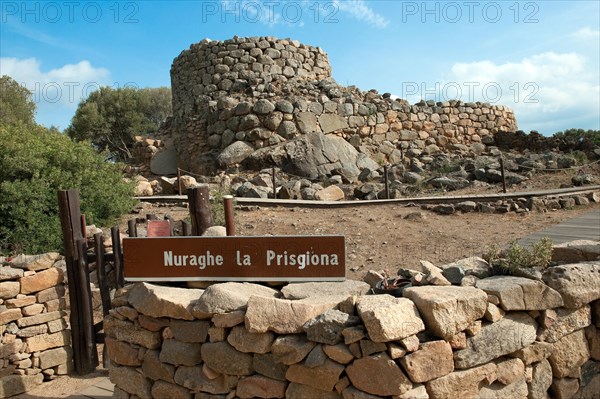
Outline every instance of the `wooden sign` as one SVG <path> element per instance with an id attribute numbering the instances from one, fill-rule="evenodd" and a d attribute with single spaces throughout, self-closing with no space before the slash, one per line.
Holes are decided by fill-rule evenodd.
<path id="1" fill-rule="evenodd" d="M 147 225 L 147 237 L 167 237 L 171 236 L 171 226 L 169 220 L 148 220 Z"/>
<path id="2" fill-rule="evenodd" d="M 345 242 L 343 236 L 279 236 L 237 237 L 178 237 L 156 238 L 123 238 L 124 274 L 127 281 L 298 281 L 341 281 L 345 279 Z"/>

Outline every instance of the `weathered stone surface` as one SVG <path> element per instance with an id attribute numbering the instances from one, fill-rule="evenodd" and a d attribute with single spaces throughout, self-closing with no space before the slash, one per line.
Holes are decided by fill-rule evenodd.
<path id="1" fill-rule="evenodd" d="M 341 364 L 347 364 L 354 360 L 354 356 L 345 344 L 339 344 L 335 345 L 324 345 L 323 350 L 328 357 L 334 361 Z"/>
<path id="2" fill-rule="evenodd" d="M 55 300 L 64 299 L 66 289 L 64 284 L 61 284 L 54 287 L 51 287 L 36 293 L 36 299 L 38 303 L 44 303 Z M 48 302 L 46 305 L 49 306 Z"/>
<path id="3" fill-rule="evenodd" d="M 109 369 L 109 375 L 110 381 L 116 385 L 121 389 L 133 395 L 137 395 L 140 399 L 152 399 L 151 389 L 152 385 L 152 382 L 134 368 L 114 366 Z"/>
<path id="4" fill-rule="evenodd" d="M 25 270 L 34 271 L 38 271 L 47 269 L 53 266 L 60 256 L 57 252 L 52 252 L 39 255 L 19 255 L 13 258 L 10 263 L 11 266 L 17 268 Z"/>
<path id="5" fill-rule="evenodd" d="M 361 391 L 351 386 L 348 386 L 342 391 L 342 395 L 344 399 L 376 399 L 381 398 L 380 396 L 368 394 L 368 393 Z"/>
<path id="6" fill-rule="evenodd" d="M 387 344 L 382 342 L 374 342 L 368 339 L 364 339 L 360 341 L 359 340 L 360 350 L 363 357 L 378 353 L 387 351 Z"/>
<path id="7" fill-rule="evenodd" d="M 138 359 L 139 348 L 134 347 L 126 342 L 119 341 L 107 336 L 105 339 L 105 343 L 108 353 L 109 357 L 111 361 L 119 365 L 128 366 L 138 366 L 142 364 L 141 359 Z"/>
<path id="8" fill-rule="evenodd" d="M 373 356 L 365 357 L 354 361 L 351 365 L 346 368 L 346 372 L 354 387 L 358 389 L 374 395 L 388 396 L 395 395 L 400 395 L 412 388 L 412 384 L 395 362 L 387 355 L 387 354 L 384 353 Z"/>
<path id="9" fill-rule="evenodd" d="M 589 358 L 589 351 L 584 330 L 577 331 L 565 336 L 553 344 L 552 352 L 548 359 L 552 367 L 554 377 L 559 378 L 567 377 L 577 368 L 584 364 Z"/>
<path id="10" fill-rule="evenodd" d="M 193 315 L 209 315 L 211 316 L 215 314 L 224 313 L 246 309 L 250 297 L 253 296 L 273 298 L 277 297 L 278 292 L 274 289 L 257 284 L 232 282 L 214 284 L 206 289 L 193 309 Z"/>
<path id="11" fill-rule="evenodd" d="M 419 260 L 420 266 L 417 270 L 422 272 L 426 275 L 425 280 L 429 285 L 442 286 L 450 286 L 451 282 L 442 274 L 442 270 L 429 261 Z"/>
<path id="12" fill-rule="evenodd" d="M 496 366 L 493 362 L 466 370 L 455 371 L 447 375 L 428 382 L 425 385 L 430 398 L 435 399 L 478 398 L 480 383 L 489 384 L 496 379 Z"/>
<path id="13" fill-rule="evenodd" d="M 142 367 L 142 371 L 145 376 L 154 380 L 162 380 L 167 382 L 174 383 L 175 367 L 171 365 L 167 364 L 161 362 L 159 358 L 160 350 L 147 350 L 143 358 Z"/>
<path id="14" fill-rule="evenodd" d="M 429 395 L 427 392 L 425 385 L 417 385 L 417 386 L 411 389 L 403 394 L 398 396 L 394 396 L 393 399 L 429 399 Z"/>
<path id="15" fill-rule="evenodd" d="M 588 346 L 590 353 L 590 358 L 596 361 L 600 361 L 600 332 L 595 325 L 591 325 L 585 328 L 585 334 L 588 341 Z"/>
<path id="16" fill-rule="evenodd" d="M 216 314 L 213 316 L 211 320 L 215 327 L 224 328 L 228 328 L 236 326 L 236 325 L 244 323 L 245 317 L 245 311 L 233 311 L 228 313 Z"/>
<path id="17" fill-rule="evenodd" d="M 497 306 L 493 304 L 488 302 L 485 314 L 484 315 L 485 319 L 491 322 L 496 322 L 500 320 L 504 317 L 505 313 L 504 311 Z"/>
<path id="18" fill-rule="evenodd" d="M 335 185 L 332 185 L 320 190 L 315 193 L 315 200 L 324 201 L 340 201 L 345 199 L 345 194 L 342 189 Z"/>
<path id="19" fill-rule="evenodd" d="M 357 296 L 364 295 L 369 291 L 370 287 L 367 283 L 354 280 L 346 280 L 342 282 L 320 282 L 294 283 L 288 284 L 282 288 L 281 292 L 285 299 L 302 299 L 310 297 L 335 296 Z"/>
<path id="20" fill-rule="evenodd" d="M 504 276 L 494 276 L 489 278 L 478 280 L 475 286 L 488 294 L 493 295 L 499 298 L 501 308 L 507 311 L 516 310 L 540 310 L 560 307 L 564 304 L 561 295 L 556 291 L 541 282 L 522 277 Z"/>
<path id="21" fill-rule="evenodd" d="M 68 345 L 71 343 L 71 336 L 69 331 L 64 330 L 53 334 L 39 335 L 27 338 L 26 339 L 27 346 L 29 351 L 32 352 L 42 351 L 48 349 Z"/>
<path id="22" fill-rule="evenodd" d="M 226 342 L 217 342 L 215 343 L 206 343 L 202 345 L 201 351 L 202 359 L 209 368 L 219 373 L 238 376 L 250 375 L 254 372 L 252 355 L 238 351 Z"/>
<path id="23" fill-rule="evenodd" d="M 550 343 L 542 342 L 534 342 L 534 343 L 523 348 L 509 355 L 521 359 L 525 365 L 528 365 L 542 361 L 550 356 L 552 350 L 552 346 Z"/>
<path id="24" fill-rule="evenodd" d="M 20 319 L 23 316 L 22 311 L 19 307 L 15 309 L 9 309 L 2 312 L 0 312 L 0 325 L 4 325 L 16 320 Z"/>
<path id="25" fill-rule="evenodd" d="M 227 167 L 236 164 L 240 163 L 250 155 L 256 150 L 250 145 L 243 141 L 236 141 L 229 145 L 221 152 L 217 158 L 217 160 L 222 166 Z"/>
<path id="26" fill-rule="evenodd" d="M 416 352 L 411 353 L 400 359 L 400 362 L 412 382 L 419 383 L 429 381 L 433 379 L 441 377 L 448 374 L 454 370 L 454 364 L 452 350 L 449 343 L 445 341 L 433 341 L 421 344 L 419 348 Z"/>
<path id="27" fill-rule="evenodd" d="M 311 368 L 324 365 L 328 357 L 324 352 L 321 345 L 316 345 L 307 356 L 304 362 L 304 366 Z"/>
<path id="28" fill-rule="evenodd" d="M 600 362 L 588 361 L 581 368 L 580 389 L 577 393 L 573 398 L 576 399 L 596 399 L 600 390 Z"/>
<path id="29" fill-rule="evenodd" d="M 363 296 L 359 298 L 357 306 L 358 312 L 360 317 L 363 321 L 368 332 L 370 339 L 375 342 L 386 342 L 398 340 L 415 334 L 426 329 L 415 306 L 411 301 L 404 298 L 395 298 L 389 295 L 381 295 Z"/>
<path id="30" fill-rule="evenodd" d="M 288 385 L 285 395 L 286 399 L 317 399 L 315 398 L 324 399 L 342 399 L 341 395 L 334 391 L 327 392 L 304 384 L 298 384 L 293 382 Z"/>
<path id="31" fill-rule="evenodd" d="M 241 352 L 250 353 L 258 353 L 263 354 L 269 352 L 271 349 L 272 344 L 275 339 L 275 335 L 271 332 L 261 333 L 253 333 L 248 331 L 242 326 L 237 326 L 232 329 L 227 338 L 227 341 L 236 349 Z"/>
<path id="32" fill-rule="evenodd" d="M 285 376 L 288 366 L 280 362 L 276 362 L 272 353 L 268 353 L 264 354 L 254 354 L 253 359 L 253 366 L 256 372 L 267 377 L 278 380 L 282 381 L 286 381 Z"/>
<path id="33" fill-rule="evenodd" d="M 303 326 L 309 320 L 329 309 L 334 309 L 344 300 L 340 297 L 312 297 L 302 300 L 293 301 L 281 299 L 253 296 L 248 301 L 248 308 L 246 312 L 245 324 L 247 329 L 252 332 L 262 332 L 273 331 L 280 334 L 293 334 L 303 332 Z"/>
<path id="34" fill-rule="evenodd" d="M 528 399 L 547 399 L 547 391 L 550 386 L 552 382 L 552 369 L 549 362 L 544 358 L 543 360 L 533 365 L 532 375 L 532 379 L 528 384 Z"/>
<path id="35" fill-rule="evenodd" d="M 492 269 L 488 262 L 482 258 L 478 257 L 471 257 L 465 258 L 452 263 L 440 266 L 440 268 L 444 270 L 451 267 L 459 267 L 463 270 L 466 275 L 471 275 L 480 278 L 486 278 L 492 275 Z"/>
<path id="36" fill-rule="evenodd" d="M 527 313 L 516 312 L 512 313 L 508 313 L 503 319 L 496 323 L 488 324 L 483 326 L 480 333 L 467 339 L 468 348 L 454 352 L 455 368 L 464 369 L 483 364 L 501 356 L 514 352 L 534 342 L 536 338 L 536 322 Z"/>
<path id="37" fill-rule="evenodd" d="M 206 342 L 210 325 L 209 321 L 186 321 L 172 320 L 170 323 L 170 329 L 174 339 L 184 342 L 197 343 L 201 343 Z"/>
<path id="38" fill-rule="evenodd" d="M 20 283 L 17 281 L 7 281 L 3 282 L 0 282 L 0 298 L 2 299 L 13 298 L 20 292 Z"/>
<path id="39" fill-rule="evenodd" d="M 495 362 L 497 366 L 497 381 L 504 385 L 508 385 L 513 383 L 519 380 L 524 378 L 525 374 L 525 366 L 522 360 L 516 358 L 508 359 L 496 360 Z"/>
<path id="40" fill-rule="evenodd" d="M 9 309 L 17 308 L 22 307 L 28 306 L 36 303 L 36 297 L 34 296 L 19 296 L 18 298 L 8 299 L 4 302 L 5 306 Z"/>
<path id="41" fill-rule="evenodd" d="M 336 114 L 323 114 L 319 116 L 318 120 L 322 131 L 324 134 L 348 128 L 348 124 L 347 119 L 340 116 Z"/>
<path id="42" fill-rule="evenodd" d="M 17 336 L 24 338 L 32 337 L 33 336 L 47 333 L 49 329 L 47 324 L 39 324 L 41 325 L 36 325 L 19 329 L 18 333 L 17 331 Z M 57 331 L 51 331 L 52 333 Z"/>
<path id="43" fill-rule="evenodd" d="M 543 274 L 543 279 L 546 284 L 560 293 L 564 301 L 564 307 L 575 309 L 600 298 L 600 262 L 589 262 L 550 267 Z"/>
<path id="44" fill-rule="evenodd" d="M 24 317 L 33 316 L 41 313 L 45 308 L 44 304 L 40 304 L 36 303 L 37 304 L 30 305 L 22 308 L 22 311 Z"/>
<path id="45" fill-rule="evenodd" d="M 413 301 L 417 307 L 428 328 L 436 335 L 443 338 L 450 338 L 468 327 L 470 323 L 481 318 L 485 313 L 487 306 L 487 296 L 484 291 L 471 287 L 457 287 L 453 286 L 443 287 L 437 287 L 426 286 L 422 287 L 412 287 L 404 290 L 403 296 Z"/>
<path id="46" fill-rule="evenodd" d="M 166 317 L 175 319 L 194 320 L 191 311 L 194 304 L 202 294 L 203 290 L 160 286 L 147 283 L 137 283 L 128 291 L 128 298 L 129 302 L 138 312 L 155 318 Z"/>
<path id="47" fill-rule="evenodd" d="M 276 362 L 288 365 L 298 363 L 303 360 L 314 347 L 316 343 L 307 340 L 306 335 L 285 335 L 277 338 L 272 345 L 271 352 L 273 354 L 273 358 Z"/>
<path id="48" fill-rule="evenodd" d="M 482 387 L 479 393 L 479 398 L 492 399 L 521 398 L 527 397 L 528 393 L 528 387 L 526 382 L 524 378 L 522 378 L 517 381 L 507 385 L 503 384 L 499 382 L 495 382 L 487 386 Z"/>
<path id="49" fill-rule="evenodd" d="M 157 348 L 161 345 L 162 339 L 160 332 L 154 332 L 135 327 L 133 323 L 116 319 L 112 317 L 106 317 L 104 320 L 104 328 L 107 335 L 113 337 L 117 340 L 139 345 L 151 349 Z"/>
<path id="50" fill-rule="evenodd" d="M 204 374 L 201 367 L 195 367 L 181 366 L 177 368 L 174 379 L 177 384 L 194 391 L 201 391 L 216 395 L 221 394 L 227 394 L 234 389 L 238 381 L 238 377 L 221 374 L 217 378 L 210 379 Z M 204 397 L 212 398 L 211 395 L 204 394 Z"/>
<path id="51" fill-rule="evenodd" d="M 241 379 L 238 383 L 236 391 L 237 396 L 243 399 L 258 398 L 284 398 L 287 385 L 285 382 L 269 378 L 259 375 L 254 375 Z"/>
<path id="52" fill-rule="evenodd" d="M 201 344 L 197 343 L 181 342 L 175 339 L 165 339 L 162 344 L 162 348 L 159 357 L 161 362 L 172 364 L 177 366 L 181 365 L 192 366 L 199 364 L 202 360 L 201 351 Z"/>
<path id="53" fill-rule="evenodd" d="M 52 312 L 44 313 L 33 316 L 25 317 L 17 320 L 17 325 L 21 328 L 33 325 L 40 324 L 61 318 L 63 314 L 61 311 L 56 311 Z"/>
<path id="54" fill-rule="evenodd" d="M 168 319 L 161 319 L 148 316 L 141 314 L 138 317 L 138 321 L 141 327 L 149 331 L 155 332 L 159 331 L 168 326 L 170 323 Z"/>
<path id="55" fill-rule="evenodd" d="M 0 281 L 11 280 L 17 279 L 21 277 L 23 277 L 23 273 L 24 273 L 22 269 L 17 269 L 12 267 L 0 265 Z"/>
<path id="56" fill-rule="evenodd" d="M 348 327 L 354 326 L 360 323 L 360 319 L 356 316 L 352 316 L 334 309 L 330 309 L 324 313 L 308 321 L 303 327 L 304 330 L 307 334 L 308 339 L 311 341 L 330 345 L 334 345 L 341 342 L 343 330 Z"/>
<path id="57" fill-rule="evenodd" d="M 70 361 L 72 357 L 72 350 L 70 346 L 63 347 L 47 350 L 40 353 L 39 358 L 39 368 L 44 370 L 53 367 L 66 363 Z"/>
<path id="58" fill-rule="evenodd" d="M 43 381 L 43 376 L 41 373 L 36 375 L 11 375 L 0 378 L 0 397 L 7 398 L 30 390 L 41 384 Z"/>
<path id="59" fill-rule="evenodd" d="M 554 245 L 552 246 L 552 260 L 570 263 L 575 263 L 598 260 L 600 256 L 600 241 L 584 240 L 577 240 Z"/>
<path id="60" fill-rule="evenodd" d="M 537 338 L 539 341 L 543 341 L 553 343 L 565 336 L 575 331 L 586 327 L 591 324 L 591 313 L 590 306 L 586 305 L 579 309 L 570 309 L 560 308 L 555 310 L 552 319 L 552 323 L 545 323 L 542 320 L 538 333 Z M 544 325 L 548 325 L 548 327 L 544 327 Z"/>
<path id="61" fill-rule="evenodd" d="M 60 284 L 63 280 L 63 273 L 62 269 L 56 268 L 50 268 L 36 273 L 36 274 L 29 276 L 25 276 L 19 279 L 21 286 L 21 294 L 27 294 L 37 292 Z"/>
<path id="62" fill-rule="evenodd" d="M 153 399 L 191 399 L 191 394 L 189 390 L 180 386 L 163 381 L 158 381 L 153 384 L 151 392 Z"/>
<path id="63" fill-rule="evenodd" d="M 289 367 L 286 373 L 286 379 L 289 381 L 310 386 L 325 391 L 332 391 L 340 376 L 340 375 L 344 370 L 344 366 L 327 359 L 323 365 L 311 368 L 303 364 L 294 364 Z"/>

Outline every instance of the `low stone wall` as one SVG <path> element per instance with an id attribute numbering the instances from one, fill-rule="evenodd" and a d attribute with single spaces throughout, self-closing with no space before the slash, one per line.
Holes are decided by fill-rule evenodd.
<path id="1" fill-rule="evenodd" d="M 65 311 L 66 307 L 64 277 L 64 261 L 56 252 L 36 256 L 20 255 L 10 260 L 0 257 L 0 330 L 1 334 L 0 355 L 0 398 L 8 397 L 30 390 L 43 382 L 68 373 L 72 368 L 72 353 L 70 345 L 70 331 Z"/>
<path id="2" fill-rule="evenodd" d="M 366 295 L 371 286 L 362 282 L 290 284 L 278 290 L 256 284 L 230 282 L 213 285 L 205 289 L 177 288 L 138 283 L 118 292 L 113 301 L 114 308 L 105 319 L 106 343 L 111 362 L 110 379 L 116 384 L 114 397 L 156 399 L 294 398 L 299 399 L 332 398 L 356 399 L 381 398 L 548 398 L 597 398 L 600 386 L 600 262 L 581 257 L 590 253 L 585 248 L 565 246 L 559 253 L 573 263 L 547 268 L 541 280 L 504 276 L 489 276 L 489 266 L 473 259 L 445 267 L 446 275 L 461 275 L 453 286 L 426 261 L 423 265 L 429 273 L 424 281 L 442 286 L 417 286 L 405 289 L 401 299 L 386 295 Z M 593 252 L 598 256 L 597 245 L 592 245 Z"/>

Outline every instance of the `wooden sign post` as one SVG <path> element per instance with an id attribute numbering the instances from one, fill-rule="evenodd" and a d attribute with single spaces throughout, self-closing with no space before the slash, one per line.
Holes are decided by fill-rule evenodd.
<path id="1" fill-rule="evenodd" d="M 189 237 L 123 238 L 124 270 L 125 279 L 129 281 L 191 281 L 195 280 L 216 281 L 343 281 L 345 277 L 345 244 L 343 236 L 267 236 L 263 237 Z"/>

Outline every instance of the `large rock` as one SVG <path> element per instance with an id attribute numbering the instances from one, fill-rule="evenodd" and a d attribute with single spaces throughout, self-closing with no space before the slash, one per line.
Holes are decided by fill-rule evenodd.
<path id="1" fill-rule="evenodd" d="M 482 258 L 478 257 L 468 257 L 449 264 L 443 265 L 439 267 L 444 270 L 450 268 L 459 267 L 463 270 L 466 275 L 471 275 L 475 276 L 479 278 L 484 278 L 488 277 L 492 275 L 492 269 L 488 262 Z"/>
<path id="2" fill-rule="evenodd" d="M 36 273 L 30 276 L 25 276 L 20 279 L 21 289 L 21 294 L 28 294 L 44 290 L 62 283 L 64 277 L 62 269 L 56 268 L 50 268 Z"/>
<path id="3" fill-rule="evenodd" d="M 178 366 L 182 365 L 193 366 L 200 364 L 202 359 L 201 352 L 201 343 L 195 343 L 181 342 L 175 339 L 165 339 L 162 344 L 161 351 L 159 357 L 160 361 Z"/>
<path id="4" fill-rule="evenodd" d="M 285 299 L 302 299 L 314 296 L 359 296 L 364 295 L 369 291 L 370 287 L 367 283 L 361 281 L 351 280 L 346 280 L 342 282 L 319 282 L 293 283 L 289 284 L 282 288 L 281 292 Z"/>
<path id="5" fill-rule="evenodd" d="M 318 119 L 322 131 L 324 134 L 348 128 L 347 119 L 340 116 L 336 114 L 321 114 Z"/>
<path id="6" fill-rule="evenodd" d="M 106 317 L 104 320 L 104 329 L 106 334 L 118 340 L 142 346 L 146 348 L 153 349 L 160 347 L 162 340 L 160 331 L 153 332 L 135 326 L 132 322 L 120 320 L 110 317 Z"/>
<path id="7" fill-rule="evenodd" d="M 173 175 L 177 173 L 177 152 L 174 146 L 166 145 L 164 147 L 160 148 L 156 154 L 151 158 L 150 165 L 150 169 L 153 174 L 158 175 Z"/>
<path id="8" fill-rule="evenodd" d="M 559 244 L 553 245 L 552 260 L 557 261 L 571 263 L 599 260 L 600 258 L 600 241 L 584 240 L 576 240 Z"/>
<path id="9" fill-rule="evenodd" d="M 48 349 L 53 348 L 69 345 L 71 342 L 71 335 L 69 330 L 63 330 L 52 334 L 38 335 L 32 337 L 26 338 L 27 345 L 28 349 L 31 353 Z"/>
<path id="10" fill-rule="evenodd" d="M 234 311 L 246 309 L 248 301 L 251 296 L 274 298 L 278 296 L 278 292 L 271 288 L 257 284 L 249 283 L 228 282 L 209 286 L 204 292 L 193 308 L 192 313 L 197 317 L 211 316 L 215 314 L 226 313 Z"/>
<path id="11" fill-rule="evenodd" d="M 286 382 L 272 379 L 259 375 L 253 375 L 240 380 L 237 386 L 236 393 L 237 396 L 242 399 L 259 398 L 285 398 Z"/>
<path id="12" fill-rule="evenodd" d="M 371 340 L 375 342 L 386 342 L 398 340 L 414 335 L 419 332 L 424 330 L 425 326 L 415 306 L 410 300 L 403 298 L 395 298 L 389 295 L 385 294 L 383 295 L 372 295 L 360 297 L 357 304 L 358 314 L 363 321 Z"/>
<path id="13" fill-rule="evenodd" d="M 152 381 L 139 372 L 135 368 L 114 366 L 109 369 L 109 375 L 110 381 L 123 390 L 142 399 L 152 399 L 151 389 L 152 387 Z"/>
<path id="14" fill-rule="evenodd" d="M 335 385 L 338 381 L 341 374 L 344 370 L 344 366 L 328 359 L 322 365 L 310 368 L 303 364 L 294 364 L 289 367 L 286 373 L 286 379 L 289 381 L 310 386 L 325 391 L 332 391 Z"/>
<path id="15" fill-rule="evenodd" d="M 549 268 L 543 273 L 543 279 L 546 284 L 560 293 L 563 298 L 565 307 L 575 309 L 600 298 L 600 262 L 588 262 L 558 266 Z"/>
<path id="16" fill-rule="evenodd" d="M 310 341 L 332 345 L 339 343 L 342 339 L 342 332 L 345 328 L 357 325 L 360 323 L 360 319 L 356 316 L 352 316 L 334 309 L 330 309 L 324 313 L 308 321 L 303 327 Z"/>
<path id="17" fill-rule="evenodd" d="M 517 351 L 534 342 L 536 338 L 536 322 L 527 313 L 515 312 L 507 314 L 502 320 L 495 323 L 484 325 L 478 334 L 467 339 L 467 348 L 454 352 L 455 368 L 463 369 L 473 367 L 490 361 L 501 356 Z"/>
<path id="18" fill-rule="evenodd" d="M 400 359 L 401 364 L 411 380 L 416 383 L 426 382 L 443 376 L 448 374 L 454 370 L 454 365 L 452 349 L 449 343 L 445 341 L 434 341 L 421 344 L 419 348 L 416 352 L 411 353 Z"/>
<path id="19" fill-rule="evenodd" d="M 417 307 L 421 316 L 432 333 L 442 338 L 449 339 L 465 329 L 474 321 L 483 317 L 487 307 L 487 296 L 484 291 L 471 287 L 462 287 L 448 286 L 444 287 L 432 286 L 406 288 L 403 292 L 403 296 L 413 301 Z"/>
<path id="20" fill-rule="evenodd" d="M 40 353 L 39 358 L 39 367 L 44 370 L 53 367 L 70 362 L 72 358 L 72 350 L 70 346 L 63 347 L 47 350 Z"/>
<path id="21" fill-rule="evenodd" d="M 8 398 L 30 390 L 41 384 L 43 381 L 43 374 L 40 373 L 35 375 L 11 375 L 0 378 L 0 398 Z"/>
<path id="22" fill-rule="evenodd" d="M 246 353 L 257 353 L 262 354 L 270 352 L 272 344 L 275 339 L 274 334 L 270 332 L 262 333 L 253 333 L 248 331 L 242 326 L 237 326 L 232 329 L 227 338 L 227 341 L 238 351 Z"/>
<path id="23" fill-rule="evenodd" d="M 129 303 L 139 312 L 145 315 L 158 318 L 163 317 L 188 320 L 193 320 L 194 318 L 191 313 L 192 307 L 202 294 L 204 290 L 160 286 L 147 283 L 138 283 L 128 291 L 128 297 Z"/>
<path id="24" fill-rule="evenodd" d="M 383 353 L 374 356 L 370 356 L 355 360 L 351 365 L 346 368 L 346 372 L 353 386 L 358 389 L 374 395 L 387 396 L 400 395 L 412 388 L 412 384 L 395 362 L 386 354 Z"/>
<path id="25" fill-rule="evenodd" d="M 342 399 L 341 395 L 334 391 L 327 392 L 307 385 L 291 382 L 288 387 L 284 396 L 288 399 L 317 399 L 315 398 L 324 399 Z"/>
<path id="26" fill-rule="evenodd" d="M 245 318 L 245 324 L 249 331 L 254 332 L 263 332 L 272 331 L 281 334 L 294 334 L 303 332 L 303 327 L 306 322 L 330 309 L 335 309 L 346 299 L 342 297 L 310 297 L 306 299 L 293 301 L 282 299 L 253 296 L 248 301 L 248 306 Z"/>
<path id="27" fill-rule="evenodd" d="M 316 345 L 317 344 L 307 339 L 305 335 L 282 335 L 277 338 L 272 345 L 271 350 L 272 355 L 275 362 L 287 365 L 298 363 L 303 360 Z"/>
<path id="28" fill-rule="evenodd" d="M 209 394 L 220 395 L 224 398 L 226 394 L 235 389 L 235 387 L 238 381 L 238 377 L 230 375 L 221 374 L 210 380 L 203 372 L 201 367 L 195 367 L 181 366 L 178 367 L 174 377 L 175 382 L 179 385 L 196 392 L 201 391 L 194 397 L 199 398 L 221 398 L 221 396 L 213 396 Z M 203 392 L 207 392 L 206 396 L 202 396 Z"/>
<path id="29" fill-rule="evenodd" d="M 586 327 L 591 324 L 591 313 L 590 306 L 585 306 L 578 309 L 569 309 L 561 308 L 544 312 L 541 323 L 542 324 L 538 330 L 537 336 L 537 340 L 553 343 L 565 336 L 575 331 Z"/>
<path id="30" fill-rule="evenodd" d="M 433 380 L 426 383 L 426 389 L 431 399 L 454 399 L 459 398 L 470 399 L 474 399 L 478 397 L 480 386 L 482 383 L 488 385 L 496 379 L 496 366 L 493 362 L 466 370 L 455 371 L 445 376 Z"/>
<path id="31" fill-rule="evenodd" d="M 552 369 L 549 362 L 545 359 L 537 363 L 532 366 L 532 378 L 528 385 L 528 399 L 546 399 L 548 389 L 552 383 Z"/>
<path id="32" fill-rule="evenodd" d="M 314 132 L 309 132 L 291 140 L 277 145 L 259 149 L 246 159 L 245 166 L 251 169 L 258 170 L 275 165 L 280 167 L 284 172 L 314 180 L 324 178 L 332 174 L 334 169 L 344 169 L 347 176 L 350 180 L 355 180 L 362 169 L 367 168 L 375 170 L 380 166 L 374 161 L 359 152 L 349 143 L 341 137 Z"/>
<path id="33" fill-rule="evenodd" d="M 552 367 L 554 377 L 559 378 L 568 377 L 571 373 L 575 371 L 589 359 L 589 351 L 584 330 L 579 330 L 564 337 L 554 344 L 551 355 L 548 359 Z"/>
<path id="34" fill-rule="evenodd" d="M 60 255 L 55 252 L 52 252 L 39 255 L 19 255 L 13 258 L 10 262 L 10 266 L 17 268 L 32 271 L 38 271 L 47 269 L 53 266 L 55 262 L 59 259 Z"/>
<path id="35" fill-rule="evenodd" d="M 222 166 L 227 167 L 240 163 L 243 161 L 254 152 L 254 148 L 246 142 L 242 141 L 236 141 L 227 147 L 218 155 L 217 160 Z"/>
<path id="36" fill-rule="evenodd" d="M 537 310 L 557 308 L 563 306 L 563 301 L 561 295 L 556 291 L 541 282 L 522 277 L 504 276 L 494 276 L 489 278 L 478 280 L 475 286 L 490 295 L 494 295 L 499 298 L 501 307 L 505 310 L 509 311 L 518 310 Z"/>
<path id="37" fill-rule="evenodd" d="M 326 188 L 319 190 L 315 193 L 315 200 L 324 201 L 339 201 L 345 199 L 345 194 L 342 189 L 335 185 L 331 185 Z"/>
<path id="38" fill-rule="evenodd" d="M 254 372 L 252 355 L 238 351 L 227 342 L 217 342 L 215 343 L 206 343 L 202 345 L 201 352 L 202 359 L 209 368 L 219 373 L 239 376 L 250 375 Z"/>

